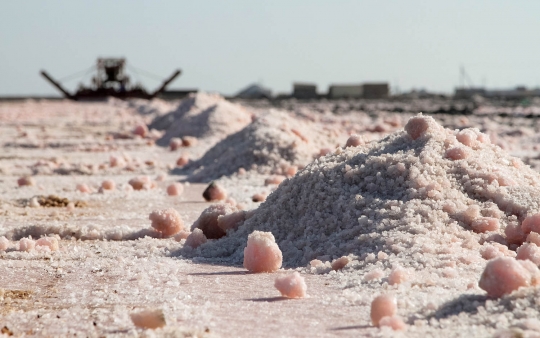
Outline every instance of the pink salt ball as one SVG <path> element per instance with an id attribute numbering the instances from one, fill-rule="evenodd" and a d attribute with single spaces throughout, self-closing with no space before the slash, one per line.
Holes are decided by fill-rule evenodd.
<path id="1" fill-rule="evenodd" d="M 102 189 L 107 190 L 114 190 L 116 186 L 115 182 L 111 180 L 106 180 L 102 182 L 101 187 Z"/>
<path id="2" fill-rule="evenodd" d="M 456 139 L 461 143 L 469 147 L 473 147 L 476 145 L 477 141 L 477 135 L 473 130 L 469 129 L 465 129 L 460 131 L 456 134 Z"/>
<path id="3" fill-rule="evenodd" d="M 18 186 L 31 186 L 35 185 L 35 181 L 32 177 L 26 176 L 24 177 L 22 177 L 17 180 Z"/>
<path id="4" fill-rule="evenodd" d="M 171 151 L 174 151 L 182 147 L 182 140 L 178 138 L 172 138 L 169 143 L 169 147 Z"/>
<path id="5" fill-rule="evenodd" d="M 184 153 L 181 157 L 180 156 L 176 162 L 176 164 L 178 167 L 182 167 L 188 164 L 189 162 L 189 156 L 185 154 Z"/>
<path id="6" fill-rule="evenodd" d="M 273 272 L 281 268 L 283 258 L 282 253 L 275 241 L 273 234 L 269 232 L 255 231 L 248 236 L 247 245 L 244 251 L 244 260 L 243 265 L 248 271 L 257 273 L 260 272 Z"/>
<path id="7" fill-rule="evenodd" d="M 511 222 L 506 226 L 505 231 L 506 239 L 508 243 L 521 245 L 526 239 L 527 238 L 527 234 L 523 231 L 521 226 L 516 222 Z"/>
<path id="8" fill-rule="evenodd" d="M 480 217 L 473 221 L 471 224 L 472 229 L 476 232 L 481 233 L 487 232 L 496 231 L 499 229 L 499 221 L 497 218 L 489 217 Z"/>
<path id="9" fill-rule="evenodd" d="M 263 192 L 264 193 L 257 193 L 252 196 L 252 201 L 255 202 L 259 203 L 260 202 L 264 202 L 266 200 L 267 196 L 267 194 Z"/>
<path id="10" fill-rule="evenodd" d="M 414 140 L 415 140 L 422 136 L 429 129 L 430 125 L 426 116 L 416 116 L 411 118 L 410 118 L 404 128 L 407 133 Z"/>
<path id="11" fill-rule="evenodd" d="M 130 314 L 130 317 L 134 325 L 139 328 L 146 329 L 155 329 L 160 328 L 166 325 L 165 317 L 163 311 L 159 309 L 155 310 L 144 310 Z"/>
<path id="12" fill-rule="evenodd" d="M 152 222 L 151 221 L 151 226 L 159 232 L 166 237 L 172 236 L 180 231 L 184 229 L 184 223 L 179 214 L 175 209 L 170 208 L 163 210 L 157 210 L 150 213 L 149 218 Z"/>
<path id="13" fill-rule="evenodd" d="M 363 279 L 368 282 L 373 280 L 377 280 L 382 278 L 383 276 L 384 278 L 384 273 L 381 269 L 377 268 L 365 274 L 364 278 Z"/>
<path id="14" fill-rule="evenodd" d="M 540 246 L 540 234 L 535 232 L 532 232 L 527 236 L 526 240 L 527 242 L 537 244 L 535 245 Z"/>
<path id="15" fill-rule="evenodd" d="M 82 183 L 83 184 L 77 184 L 76 188 L 79 192 L 84 193 L 90 193 L 91 191 L 90 187 L 86 184 Z"/>
<path id="16" fill-rule="evenodd" d="M 361 136 L 356 134 L 352 134 L 347 140 L 345 146 L 345 148 L 350 147 L 357 147 L 364 144 L 365 143 Z"/>
<path id="17" fill-rule="evenodd" d="M 540 265 L 540 247 L 533 243 L 524 243 L 524 244 L 520 246 L 517 250 L 517 254 L 516 259 L 520 260 L 524 260 L 528 259 L 534 263 L 538 266 Z"/>
<path id="18" fill-rule="evenodd" d="M 391 271 L 388 278 L 388 283 L 391 285 L 400 284 L 408 280 L 409 278 L 409 272 L 404 268 L 400 266 L 398 266 L 391 270 Z"/>
<path id="19" fill-rule="evenodd" d="M 186 147 L 195 146 L 197 143 L 197 138 L 196 138 L 192 136 L 185 136 L 183 137 L 182 138 L 182 145 Z"/>
<path id="20" fill-rule="evenodd" d="M 285 169 L 285 174 L 287 177 L 291 177 L 295 175 L 296 175 L 297 171 L 298 171 L 298 167 L 296 166 L 290 166 Z"/>
<path id="21" fill-rule="evenodd" d="M 167 194 L 170 196 L 176 196 L 181 195 L 184 189 L 183 185 L 180 183 L 173 183 L 167 187 Z"/>
<path id="22" fill-rule="evenodd" d="M 146 125 L 144 124 L 138 124 L 133 130 L 133 134 L 136 135 L 140 135 L 138 136 L 145 137 L 148 133 L 148 129 Z"/>
<path id="23" fill-rule="evenodd" d="M 227 193 L 225 189 L 220 185 L 214 182 L 211 182 L 208 187 L 207 187 L 203 193 L 203 198 L 207 201 L 216 201 L 225 200 L 227 197 Z"/>
<path id="24" fill-rule="evenodd" d="M 53 237 L 45 237 L 38 239 L 35 243 L 36 248 L 37 247 L 47 247 L 52 251 L 58 251 L 59 249 L 59 243 L 57 238 Z"/>
<path id="25" fill-rule="evenodd" d="M 135 190 L 143 190 L 143 189 L 147 190 L 155 188 L 156 184 L 147 176 L 140 176 L 132 179 L 128 182 L 131 187 Z"/>
<path id="26" fill-rule="evenodd" d="M 397 310 L 397 303 L 395 297 L 387 294 L 377 296 L 372 302 L 371 305 L 371 310 L 370 315 L 372 322 L 373 326 L 379 326 L 380 320 L 384 317 L 390 316 L 388 317 L 394 316 Z"/>
<path id="27" fill-rule="evenodd" d="M 469 157 L 469 151 L 465 148 L 460 146 L 456 146 L 456 147 L 451 148 L 446 151 L 446 157 L 452 160 L 460 160 L 465 159 Z"/>
<path id="28" fill-rule="evenodd" d="M 230 214 L 238 210 L 235 207 L 229 204 L 220 203 L 212 205 L 203 211 L 197 220 L 193 224 L 191 228 L 193 230 L 197 228 L 201 230 L 205 235 L 209 239 L 217 239 L 222 237 L 226 235 L 226 230 L 220 228 L 218 220 L 219 216 Z"/>
<path id="29" fill-rule="evenodd" d="M 190 233 L 186 239 L 185 245 L 194 248 L 196 248 L 203 244 L 207 242 L 207 238 L 204 234 L 201 229 L 196 228 Z"/>
<path id="30" fill-rule="evenodd" d="M 391 330 L 398 331 L 403 331 L 405 330 L 407 326 L 404 322 L 401 317 L 395 315 L 393 316 L 386 316 L 380 319 L 379 322 L 379 327 L 389 327 L 393 329 Z"/>
<path id="31" fill-rule="evenodd" d="M 232 230 L 236 230 L 239 226 L 245 219 L 246 215 L 246 211 L 238 211 L 223 215 L 218 216 L 217 221 L 217 226 L 224 231 Z"/>
<path id="32" fill-rule="evenodd" d="M 6 251 L 11 246 L 10 242 L 5 236 L 1 236 L 0 239 L 0 251 Z"/>
<path id="33" fill-rule="evenodd" d="M 279 276 L 275 279 L 274 285 L 283 297 L 292 298 L 303 298 L 306 296 L 307 286 L 303 277 L 299 273 L 295 271 L 294 273 L 285 275 Z"/>
<path id="34" fill-rule="evenodd" d="M 521 225 L 521 228 L 526 235 L 532 231 L 539 233 L 540 233 L 540 213 L 538 213 L 526 217 L 523 221 Z"/>
<path id="35" fill-rule="evenodd" d="M 124 167 L 126 164 L 126 162 L 123 157 L 119 156 L 110 156 L 110 167 Z"/>
<path id="36" fill-rule="evenodd" d="M 265 183 L 264 181 L 265 186 L 272 185 L 278 185 L 282 183 L 286 178 L 285 176 L 279 175 L 273 175 L 275 176 L 271 176 L 265 179 Z"/>
<path id="37" fill-rule="evenodd" d="M 179 242 L 188 238 L 191 233 L 191 232 L 183 230 L 180 231 L 180 232 L 175 235 L 174 234 L 174 239 L 178 242 Z"/>
<path id="38" fill-rule="evenodd" d="M 350 261 L 350 260 L 347 256 L 343 256 L 333 261 L 331 264 L 332 269 L 337 271 L 343 269 Z"/>
<path id="39" fill-rule="evenodd" d="M 19 251 L 24 251 L 28 252 L 34 249 L 35 247 L 35 241 L 30 238 L 23 238 L 19 240 Z"/>
<path id="40" fill-rule="evenodd" d="M 521 264 L 515 259 L 507 257 L 498 257 L 488 262 L 485 269 L 482 274 L 479 283 L 479 287 L 487 292 L 488 296 L 498 298 L 506 294 L 508 294 L 521 287 L 525 287 L 530 285 L 531 273 Z"/>

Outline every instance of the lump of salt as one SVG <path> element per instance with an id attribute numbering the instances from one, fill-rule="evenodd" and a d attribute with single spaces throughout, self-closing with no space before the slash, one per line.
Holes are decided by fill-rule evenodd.
<path id="1" fill-rule="evenodd" d="M 236 211 L 229 214 L 222 215 L 218 216 L 217 221 L 217 226 L 226 232 L 228 230 L 233 229 L 237 229 L 240 224 L 245 220 L 246 216 L 246 212 L 242 210 L 238 211 Z"/>
<path id="2" fill-rule="evenodd" d="M 244 257 L 243 266 L 251 272 L 272 272 L 277 270 L 281 267 L 283 258 L 282 253 L 275 241 L 273 234 L 269 232 L 253 231 L 248 237 L 246 248 L 244 250 Z"/>
<path id="3" fill-rule="evenodd" d="M 526 241 L 530 243 L 533 243 L 537 245 L 538 246 L 540 246 L 540 234 L 536 232 L 532 232 L 528 235 L 527 236 Z"/>
<path id="4" fill-rule="evenodd" d="M 347 140 L 345 146 L 345 148 L 350 147 L 356 147 L 364 144 L 365 143 L 361 136 L 356 134 L 352 134 Z"/>
<path id="5" fill-rule="evenodd" d="M 184 189 L 183 185 L 180 183 L 173 183 L 167 187 L 167 194 L 170 196 L 176 196 L 181 195 Z"/>
<path id="6" fill-rule="evenodd" d="M 183 230 L 180 231 L 180 232 L 175 235 L 174 234 L 174 238 L 177 242 L 181 242 L 179 241 L 187 239 L 191 232 Z"/>
<path id="7" fill-rule="evenodd" d="M 396 315 L 392 316 L 386 316 L 380 319 L 379 322 L 379 327 L 389 327 L 393 329 L 395 331 L 402 331 L 406 329 L 406 325 L 402 319 L 402 318 Z"/>
<path id="8" fill-rule="evenodd" d="M 484 271 L 481 276 L 479 283 L 479 287 L 486 291 L 489 297 L 500 297 L 506 294 L 508 294 L 521 287 L 526 287 L 531 285 L 532 277 L 529 265 L 530 261 L 518 261 L 512 258 L 506 257 L 499 257 L 488 262 Z M 535 267 L 537 271 L 539 269 Z"/>
<path id="9" fill-rule="evenodd" d="M 35 246 L 38 247 L 47 247 L 52 251 L 58 251 L 59 249 L 59 243 L 56 237 L 44 237 L 39 239 L 35 242 Z"/>
<path id="10" fill-rule="evenodd" d="M 195 229 L 190 233 L 186 239 L 185 245 L 194 248 L 196 248 L 201 245 L 207 242 L 207 238 L 202 231 L 203 230 L 196 228 L 198 229 Z"/>
<path id="11" fill-rule="evenodd" d="M 524 243 L 524 244 L 520 246 L 517 250 L 517 254 L 516 259 L 521 260 L 525 260 L 527 259 L 531 261 L 538 266 L 540 265 L 540 247 L 533 243 Z"/>
<path id="12" fill-rule="evenodd" d="M 169 146 L 171 151 L 174 151 L 182 147 L 183 146 L 182 141 L 181 139 L 177 138 L 171 138 L 170 143 L 169 141 Z"/>
<path id="13" fill-rule="evenodd" d="M 197 138 L 192 136 L 186 136 L 182 137 L 182 145 L 185 147 L 195 146 L 197 143 Z"/>
<path id="14" fill-rule="evenodd" d="M 184 224 L 179 213 L 174 209 L 171 208 L 163 210 L 157 210 L 150 213 L 149 218 L 152 221 L 151 226 L 159 232 L 166 237 L 172 236 L 182 230 L 183 230 Z"/>
<path id="15" fill-rule="evenodd" d="M 526 234 L 528 234 L 532 231 L 539 233 L 540 233 L 540 213 L 538 213 L 526 217 L 523 221 L 521 225 L 521 227 L 522 231 Z"/>
<path id="16" fill-rule="evenodd" d="M 409 278 L 409 272 L 404 268 L 400 266 L 396 266 L 390 273 L 388 279 L 388 283 L 391 285 L 400 284 L 408 280 Z"/>
<path id="17" fill-rule="evenodd" d="M 460 160 L 468 158 L 470 154 L 467 148 L 461 146 L 457 146 L 451 148 L 446 151 L 446 157 L 447 157 L 452 160 Z"/>
<path id="18" fill-rule="evenodd" d="M 84 193 L 90 193 L 91 191 L 91 190 L 87 184 L 81 183 L 83 184 L 77 184 L 76 188 L 79 192 Z"/>
<path id="19" fill-rule="evenodd" d="M 136 135 L 138 135 L 144 138 L 148 133 L 148 127 L 144 124 L 138 124 L 133 130 L 133 134 Z"/>
<path id="20" fill-rule="evenodd" d="M 176 162 L 176 164 L 178 167 L 182 167 L 188 164 L 189 162 L 189 156 L 186 154 L 181 155 Z"/>
<path id="21" fill-rule="evenodd" d="M 428 133 L 430 129 L 439 130 L 440 128 L 433 118 L 426 116 L 420 115 L 410 118 L 404 128 L 408 135 L 414 140 L 415 140 Z"/>
<path id="22" fill-rule="evenodd" d="M 266 193 L 257 193 L 252 196 L 252 201 L 257 203 L 266 201 L 267 195 Z"/>
<path id="23" fill-rule="evenodd" d="M 165 317 L 163 312 L 161 309 L 151 310 L 146 309 L 141 311 L 129 314 L 134 325 L 139 328 L 148 329 L 154 329 L 162 327 L 166 325 Z"/>
<path id="24" fill-rule="evenodd" d="M 226 229 L 222 229 L 219 225 L 218 221 L 218 217 L 223 215 L 230 214 L 236 211 L 236 208 L 229 204 L 221 203 L 212 205 L 203 211 L 197 220 L 193 223 L 192 228 L 191 226 L 192 231 L 197 228 L 201 230 L 208 239 L 217 239 L 222 237 L 226 235 Z"/>
<path id="25" fill-rule="evenodd" d="M 371 310 L 370 315 L 373 326 L 379 326 L 380 320 L 384 317 L 389 317 L 394 316 L 397 310 L 397 303 L 395 297 L 387 294 L 377 296 L 372 302 L 371 305 Z"/>
<path id="26" fill-rule="evenodd" d="M 280 276 L 276 277 L 274 285 L 279 292 L 280 292 L 282 296 L 290 298 L 304 298 L 306 295 L 307 286 L 303 277 L 299 273 L 295 271 L 294 273 Z"/>
<path id="27" fill-rule="evenodd" d="M 35 247 L 35 241 L 30 238 L 23 238 L 19 240 L 19 251 L 24 251 L 28 252 L 34 249 Z"/>
<path id="28" fill-rule="evenodd" d="M 489 217 L 480 217 L 472 222 L 471 225 L 472 229 L 476 232 L 483 233 L 485 232 L 496 231 L 499 229 L 499 221 L 497 218 Z"/>
<path id="29" fill-rule="evenodd" d="M 343 269 L 350 261 L 350 260 L 347 256 L 343 256 L 333 261 L 331 264 L 332 269 L 337 271 Z"/>
<path id="30" fill-rule="evenodd" d="M 214 201 L 225 200 L 227 197 L 227 193 L 225 189 L 220 185 L 214 182 L 211 182 L 208 187 L 207 187 L 203 193 L 203 198 L 207 201 Z"/>
<path id="31" fill-rule="evenodd" d="M 24 177 L 22 177 L 17 180 L 18 186 L 31 186 L 35 185 L 35 181 L 32 177 L 26 176 Z"/>
<path id="32" fill-rule="evenodd" d="M 155 182 L 154 182 L 147 176 L 140 176 L 132 179 L 128 182 L 131 187 L 135 190 L 152 189 L 156 187 Z"/>
<path id="33" fill-rule="evenodd" d="M 5 236 L 1 236 L 0 239 L 0 251 L 6 251 L 11 246 L 10 242 Z"/>
<path id="34" fill-rule="evenodd" d="M 106 180 L 102 182 L 101 187 L 102 189 L 107 190 L 114 190 L 116 186 L 115 182 L 111 180 Z"/>

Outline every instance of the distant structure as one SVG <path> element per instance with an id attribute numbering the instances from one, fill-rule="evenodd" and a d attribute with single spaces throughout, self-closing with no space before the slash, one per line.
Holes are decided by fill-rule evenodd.
<path id="1" fill-rule="evenodd" d="M 167 90 L 163 91 L 156 96 L 159 98 L 165 100 L 173 100 L 182 99 L 188 96 L 189 94 L 198 92 L 198 89 L 175 89 L 171 90 Z"/>
<path id="2" fill-rule="evenodd" d="M 454 98 L 459 99 L 470 99 L 475 96 L 479 96 L 487 98 L 501 99 L 512 100 L 517 100 L 529 98 L 534 97 L 540 97 L 540 89 L 528 89 L 523 86 L 519 86 L 513 89 L 506 89 L 490 90 L 483 88 L 467 88 L 459 87 L 455 89 Z"/>
<path id="3" fill-rule="evenodd" d="M 366 83 L 364 84 L 336 85 L 330 85 L 328 93 L 328 98 L 333 99 L 358 99 L 362 98 L 367 99 L 381 99 L 389 97 L 389 87 L 388 83 Z"/>
<path id="4" fill-rule="evenodd" d="M 318 98 L 317 89 L 317 85 L 309 83 L 293 83 L 293 91 L 292 95 L 294 98 L 303 99 L 314 99 Z"/>
<path id="5" fill-rule="evenodd" d="M 130 98 L 152 99 L 162 93 L 166 88 L 177 76 L 181 74 L 181 70 L 176 70 L 170 77 L 163 81 L 160 87 L 150 94 L 139 84 L 131 85 L 129 76 L 125 73 L 126 60 L 123 58 L 99 58 L 94 66 L 88 70 L 93 70 L 95 67 L 96 73 L 92 79 L 92 84 L 89 86 L 80 85 L 76 93 L 72 94 L 65 90 L 59 82 L 55 80 L 45 71 L 41 71 L 41 75 L 66 96 L 65 97 L 73 100 L 96 99 L 102 99 L 110 96 L 123 99 Z"/>
<path id="6" fill-rule="evenodd" d="M 270 89 L 266 88 L 259 84 L 254 83 L 256 84 L 252 84 L 247 87 L 243 89 L 234 96 L 235 98 L 246 99 L 268 99 L 272 98 L 272 92 Z"/>

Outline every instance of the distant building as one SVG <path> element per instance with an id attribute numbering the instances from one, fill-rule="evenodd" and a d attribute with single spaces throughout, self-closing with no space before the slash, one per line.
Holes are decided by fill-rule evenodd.
<path id="1" fill-rule="evenodd" d="M 361 84 L 351 84 L 349 85 L 331 85 L 329 88 L 328 97 L 331 99 L 341 99 L 345 98 L 349 99 L 354 98 L 362 98 L 363 94 L 363 88 Z"/>
<path id="2" fill-rule="evenodd" d="M 365 83 L 367 84 L 363 84 L 363 98 L 368 99 L 380 99 L 387 98 L 389 95 L 389 87 L 388 83 Z"/>
<path id="3" fill-rule="evenodd" d="M 299 99 L 313 99 L 318 98 L 317 90 L 317 86 L 315 84 L 301 83 L 293 83 L 293 92 L 292 96 Z"/>
<path id="4" fill-rule="evenodd" d="M 504 89 L 490 90 L 483 88 L 456 88 L 455 91 L 454 97 L 458 99 L 470 99 L 476 95 L 488 98 L 508 99 L 512 99 L 516 100 L 523 99 L 531 97 L 540 97 L 540 89 L 528 89 L 523 86 L 519 86 L 513 89 Z"/>
<path id="5" fill-rule="evenodd" d="M 245 99 L 261 99 L 265 98 L 268 99 L 272 98 L 272 93 L 270 89 L 266 88 L 259 84 L 252 84 L 247 87 L 235 95 L 236 98 Z"/>

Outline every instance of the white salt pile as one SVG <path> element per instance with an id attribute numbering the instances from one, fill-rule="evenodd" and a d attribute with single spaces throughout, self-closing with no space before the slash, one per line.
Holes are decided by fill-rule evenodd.
<path id="1" fill-rule="evenodd" d="M 507 227 L 518 226 L 521 219 L 540 210 L 540 176 L 518 160 L 506 154 L 497 146 L 491 144 L 486 136 L 474 129 L 458 131 L 445 130 L 430 117 L 418 116 L 409 121 L 404 131 L 397 132 L 379 141 L 356 147 L 338 148 L 333 153 L 315 161 L 289 180 L 283 182 L 238 230 L 221 239 L 201 246 L 199 255 L 240 263 L 243 259 L 243 249 L 248 235 L 255 230 L 272 232 L 283 253 L 285 266 L 304 266 L 313 259 L 320 257 L 327 261 L 348 255 L 356 261 L 351 267 L 360 270 L 379 260 L 386 267 L 398 267 L 416 270 L 429 280 L 457 276 L 457 270 L 477 276 L 485 264 L 480 252 L 484 248 L 491 245 L 513 246 L 504 233 Z M 408 272 L 395 272 L 395 283 L 405 279 Z M 456 149 L 465 156 L 455 157 Z M 366 275 L 372 272 L 364 269 Z"/>
<path id="2" fill-rule="evenodd" d="M 315 155 L 319 153 L 321 148 L 330 146 L 335 140 L 329 135 L 330 133 L 310 121 L 297 119 L 284 112 L 271 110 L 254 120 L 254 122 L 238 132 L 229 136 L 209 150 L 200 160 L 191 162 L 178 172 L 194 172 L 190 179 L 194 181 L 208 181 L 224 176 L 229 176 L 241 170 L 252 170 L 261 174 L 273 174 L 286 175 L 293 170 L 293 165 L 305 165 L 312 161 Z"/>
<path id="3" fill-rule="evenodd" d="M 156 118 L 149 126 L 150 129 L 165 130 L 165 134 L 156 143 L 163 146 L 169 146 L 171 139 L 188 136 L 192 136 L 198 138 L 212 138 L 211 143 L 213 144 L 228 135 L 236 132 L 244 127 L 251 122 L 252 114 L 245 108 L 237 104 L 231 103 L 218 94 L 213 94 L 201 92 L 191 95 L 186 99 L 182 101 L 177 110 Z"/>

